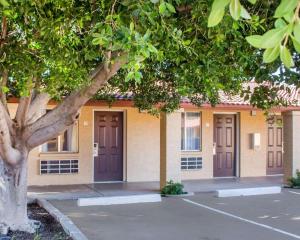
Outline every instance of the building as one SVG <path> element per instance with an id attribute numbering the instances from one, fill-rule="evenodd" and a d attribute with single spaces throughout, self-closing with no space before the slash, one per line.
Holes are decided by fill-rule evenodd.
<path id="1" fill-rule="evenodd" d="M 162 186 L 168 180 L 178 181 L 192 179 L 205 179 L 217 177 L 250 177 L 283 174 L 285 167 L 285 172 L 291 175 L 300 165 L 300 160 L 296 160 L 300 153 L 298 149 L 293 147 L 300 135 L 300 108 L 298 104 L 284 108 L 273 109 L 274 116 L 268 118 L 263 111 L 254 108 L 246 101 L 236 96 L 232 98 L 221 94 L 221 103 L 214 107 L 205 104 L 200 108 L 194 106 L 187 101 L 183 101 L 180 110 L 170 114 L 162 114 L 158 117 L 141 112 L 134 108 L 130 96 L 123 97 L 119 96 L 117 101 L 109 108 L 105 102 L 99 101 L 90 101 L 81 109 L 79 120 L 74 126 L 70 127 L 58 137 L 35 149 L 30 153 L 29 160 L 28 185 L 37 185 L 83 184 L 88 183 L 114 181 L 143 182 L 148 181 L 161 181 Z M 290 97 L 299 102 L 300 96 L 296 90 Z M 9 107 L 13 113 L 17 107 L 17 103 L 10 103 Z M 285 148 L 285 154 L 283 154 L 283 139 L 289 143 Z M 49 109 L 56 107 L 49 104 Z"/>

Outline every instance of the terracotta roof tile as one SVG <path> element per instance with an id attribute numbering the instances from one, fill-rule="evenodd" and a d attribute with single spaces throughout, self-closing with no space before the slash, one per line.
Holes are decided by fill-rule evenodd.
<path id="1" fill-rule="evenodd" d="M 284 84 L 282 90 L 278 90 L 278 98 L 282 99 L 286 101 L 291 105 L 296 106 L 300 106 L 300 89 L 299 89 L 295 86 Z M 224 91 L 219 91 L 219 94 L 220 104 L 237 105 L 250 105 L 250 104 L 249 100 L 244 100 L 244 98 L 239 95 L 229 95 L 223 92 Z M 117 93 L 113 96 L 118 100 L 132 100 L 133 98 L 133 93 L 127 93 L 123 94 Z M 253 81 L 250 82 L 244 85 L 246 89 L 246 87 L 250 87 L 250 91 L 253 92 L 254 88 L 260 85 L 258 85 L 258 84 Z M 191 101 L 187 98 L 185 97 L 181 99 L 182 103 L 188 103 Z M 268 86 L 268 83 L 262 83 L 267 86 Z M 290 91 L 286 90 L 288 87 Z"/>

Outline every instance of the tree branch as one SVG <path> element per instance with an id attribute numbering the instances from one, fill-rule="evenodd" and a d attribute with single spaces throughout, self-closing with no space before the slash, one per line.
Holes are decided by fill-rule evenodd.
<path id="1" fill-rule="evenodd" d="M 31 103 L 32 93 L 30 93 L 30 95 L 25 97 L 21 97 L 19 102 L 15 118 L 15 122 L 16 122 L 19 128 L 23 128 L 25 125 L 26 120 L 30 104 Z"/>
<path id="2" fill-rule="evenodd" d="M 2 160 L 11 165 L 18 165 L 21 159 L 21 155 L 19 151 L 12 147 L 11 135 L 9 129 L 9 125 L 7 121 L 6 112 L 6 111 L 3 106 L 1 102 L 0 105 L 0 153 Z"/>
<path id="3" fill-rule="evenodd" d="M 2 48 L 5 42 L 5 41 L 7 34 L 7 20 L 6 16 L 3 16 L 2 19 L 2 24 L 1 29 L 2 27 L 1 37 L 0 44 L 0 48 Z"/>
<path id="4" fill-rule="evenodd" d="M 181 5 L 177 7 L 176 8 L 176 9 L 178 12 L 183 13 L 190 12 L 192 10 L 192 6 L 190 5 Z"/>
<path id="5" fill-rule="evenodd" d="M 13 125 L 14 127 L 14 123 L 11 118 L 8 111 L 7 106 L 8 105 L 4 106 L 2 102 L 0 100 L 0 110 L 4 113 L 2 114 L 6 122 L 8 129 L 10 133 L 10 134 L 14 136 L 15 135 L 15 131 Z"/>
<path id="6" fill-rule="evenodd" d="M 41 111 L 46 109 L 47 107 L 47 105 L 50 100 L 50 95 L 47 93 L 39 93 L 33 98 L 29 107 L 29 108 L 25 125 L 29 125 L 33 123 L 40 117 L 41 117 Z"/>
<path id="7" fill-rule="evenodd" d="M 29 95 L 27 96 L 21 97 L 19 103 L 16 114 L 15 119 L 16 124 L 17 122 L 17 127 L 21 128 L 22 130 L 25 125 L 28 117 L 28 113 L 33 97 L 33 93 L 32 86 L 29 78 L 27 84 L 29 87 Z M 34 75 L 32 78 L 32 82 L 35 82 L 37 78 Z"/>
<path id="8" fill-rule="evenodd" d="M 41 144 L 58 135 L 63 131 L 69 126 L 73 124 L 78 118 L 80 108 L 91 98 L 97 93 L 100 88 L 104 86 L 111 77 L 115 75 L 118 71 L 127 61 L 127 55 L 123 54 L 119 54 L 119 56 L 110 63 L 109 72 L 106 68 L 104 64 L 99 65 L 90 75 L 90 79 L 92 79 L 92 83 L 88 86 L 86 86 L 79 90 L 72 93 L 67 97 L 55 108 L 49 112 L 27 127 L 24 134 L 24 137 L 26 140 L 28 148 L 31 149 Z"/>
<path id="9" fill-rule="evenodd" d="M 8 71 L 5 69 L 2 74 L 2 80 L 0 86 L 0 100 L 5 108 L 5 110 L 7 111 L 8 115 L 9 113 L 7 105 L 6 93 L 3 90 L 3 88 L 7 86 L 8 76 Z"/>

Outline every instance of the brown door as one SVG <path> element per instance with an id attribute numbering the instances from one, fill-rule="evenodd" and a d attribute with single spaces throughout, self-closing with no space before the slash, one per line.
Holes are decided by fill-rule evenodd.
<path id="1" fill-rule="evenodd" d="M 94 125 L 94 147 L 98 148 L 98 156 L 94 156 L 94 181 L 123 181 L 123 114 L 119 112 L 95 112 Z"/>
<path id="2" fill-rule="evenodd" d="M 235 115 L 214 115 L 214 177 L 229 177 L 235 175 Z"/>
<path id="3" fill-rule="evenodd" d="M 280 116 L 276 116 L 273 118 L 268 120 L 268 135 L 267 139 L 268 143 L 267 148 L 267 175 L 277 174 L 281 174 L 283 173 L 283 169 L 282 148 L 282 142 L 283 138 L 282 117 Z"/>

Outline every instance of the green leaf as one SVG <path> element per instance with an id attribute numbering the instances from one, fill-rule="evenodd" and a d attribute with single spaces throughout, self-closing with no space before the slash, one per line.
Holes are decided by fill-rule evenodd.
<path id="1" fill-rule="evenodd" d="M 134 23 L 132 21 L 130 24 L 130 31 L 133 32 L 134 28 Z"/>
<path id="2" fill-rule="evenodd" d="M 8 7 L 9 5 L 9 3 L 5 0 L 0 0 L 0 5 L 1 3 L 4 7 Z"/>
<path id="3" fill-rule="evenodd" d="M 151 44 L 149 44 L 148 47 L 149 51 L 153 53 L 158 53 L 158 50 Z"/>
<path id="4" fill-rule="evenodd" d="M 297 41 L 300 42 L 300 22 L 296 22 L 293 29 L 293 33 Z"/>
<path id="5" fill-rule="evenodd" d="M 251 19 L 251 17 L 248 11 L 242 6 L 241 7 L 241 17 L 245 19 Z"/>
<path id="6" fill-rule="evenodd" d="M 283 16 L 286 21 L 290 23 L 292 23 L 294 20 L 294 12 L 292 12 L 294 11 L 290 12 L 286 14 Z"/>
<path id="7" fill-rule="evenodd" d="M 294 66 L 294 62 L 292 58 L 291 54 L 289 50 L 286 46 L 281 46 L 280 53 L 280 58 L 283 63 L 286 66 L 284 67 L 290 68 Z"/>
<path id="8" fill-rule="evenodd" d="M 134 73 L 134 80 L 138 83 L 140 83 L 142 78 L 142 73 L 139 71 L 138 71 Z"/>
<path id="9" fill-rule="evenodd" d="M 241 15 L 241 11 L 242 7 L 239 0 L 231 0 L 229 7 L 231 16 L 236 20 L 238 20 L 239 19 Z"/>
<path id="10" fill-rule="evenodd" d="M 98 33 L 94 33 L 91 35 L 95 38 L 102 38 L 104 36 L 102 34 Z"/>
<path id="11" fill-rule="evenodd" d="M 277 8 L 274 15 L 275 18 L 279 18 L 282 17 L 290 12 L 293 12 L 296 7 L 298 3 L 298 0 L 281 0 L 281 2 L 279 6 Z"/>
<path id="12" fill-rule="evenodd" d="M 147 30 L 143 37 L 143 40 L 147 41 L 149 38 L 151 34 L 150 30 L 148 28 Z"/>
<path id="13" fill-rule="evenodd" d="M 212 7 L 212 10 L 219 10 L 223 9 L 224 10 L 226 6 L 230 3 L 231 0 L 214 0 Z"/>
<path id="14" fill-rule="evenodd" d="M 224 9 L 220 9 L 222 10 L 212 10 L 209 16 L 208 21 L 208 27 L 212 27 L 218 25 L 221 21 L 223 18 L 225 12 Z"/>
<path id="15" fill-rule="evenodd" d="M 176 11 L 173 5 L 169 3 L 166 3 L 166 6 L 169 12 L 174 13 L 176 13 Z"/>
<path id="16" fill-rule="evenodd" d="M 253 4 L 255 4 L 257 0 L 249 0 L 247 1 Z"/>
<path id="17" fill-rule="evenodd" d="M 276 60 L 278 57 L 280 53 L 280 45 L 277 46 L 273 48 L 269 48 L 264 51 L 263 57 L 263 61 L 266 63 L 270 63 Z"/>
<path id="18" fill-rule="evenodd" d="M 186 47 L 187 46 L 190 45 L 191 41 L 192 40 L 186 39 L 188 40 L 184 40 L 183 43 Z"/>
<path id="19" fill-rule="evenodd" d="M 159 0 L 150 0 L 151 2 L 155 4 L 159 2 Z"/>
<path id="20" fill-rule="evenodd" d="M 4 51 L 0 59 L 0 63 L 4 62 L 6 58 L 6 53 Z"/>
<path id="21" fill-rule="evenodd" d="M 125 78 L 125 82 L 129 82 L 130 80 L 134 78 L 135 72 L 131 71 L 130 73 L 129 71 Z"/>
<path id="22" fill-rule="evenodd" d="M 288 31 L 288 26 L 285 26 L 287 27 L 272 29 L 265 33 L 262 37 L 261 48 L 273 48 L 281 42 L 285 35 Z"/>
<path id="23" fill-rule="evenodd" d="M 4 93 L 8 93 L 9 92 L 9 88 L 6 86 L 2 86 L 2 92 Z"/>
<path id="24" fill-rule="evenodd" d="M 97 37 L 99 38 L 95 38 L 92 40 L 92 44 L 95 45 L 101 45 L 101 46 L 107 43 L 108 41 L 108 39 L 104 37 Z"/>
<path id="25" fill-rule="evenodd" d="M 247 42 L 256 48 L 262 48 L 262 36 L 260 35 L 254 35 L 246 37 Z"/>
<path id="26" fill-rule="evenodd" d="M 212 27 L 217 25 L 223 18 L 225 11 L 225 7 L 229 4 L 230 0 L 214 0 L 212 7 L 212 9 L 209 16 L 208 21 L 208 27 Z"/>
<path id="27" fill-rule="evenodd" d="M 287 33 L 289 35 L 291 35 L 293 31 L 294 25 L 293 23 L 289 23 L 287 27 L 288 27 L 287 30 L 286 34 Z"/>
<path id="28" fill-rule="evenodd" d="M 293 36 L 292 38 L 293 45 L 295 49 L 298 53 L 300 53 L 300 44 Z"/>
<path id="29" fill-rule="evenodd" d="M 167 8 L 166 4 L 163 0 L 159 6 L 159 12 L 160 14 L 164 14 L 166 12 Z"/>
<path id="30" fill-rule="evenodd" d="M 281 28 L 286 26 L 287 25 L 285 21 L 281 18 L 280 18 L 276 20 L 274 26 L 275 24 L 275 28 Z"/>

